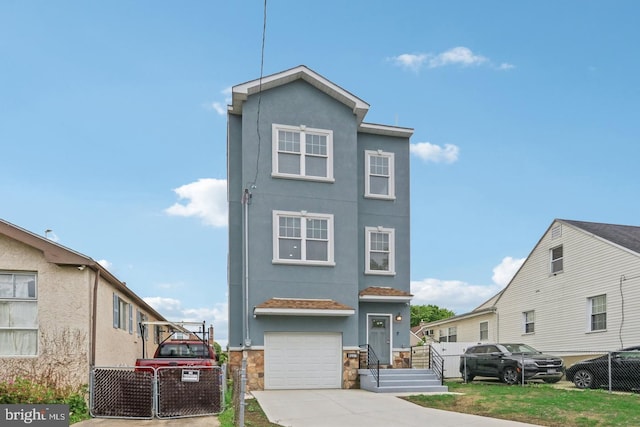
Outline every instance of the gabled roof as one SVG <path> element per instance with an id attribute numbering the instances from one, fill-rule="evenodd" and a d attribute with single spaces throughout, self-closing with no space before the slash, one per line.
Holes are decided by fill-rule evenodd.
<path id="1" fill-rule="evenodd" d="M 293 82 L 301 79 L 350 108 L 356 116 L 360 132 L 399 137 L 410 137 L 413 133 L 413 129 L 409 128 L 376 124 L 363 123 L 363 120 L 369 109 L 369 104 L 304 65 L 300 65 L 296 67 L 237 85 L 232 88 L 232 102 L 227 111 L 231 114 L 242 114 L 243 105 L 249 96 Z"/>
<path id="2" fill-rule="evenodd" d="M 620 225 L 601 223 L 557 219 L 557 221 L 565 223 L 573 226 L 593 235 L 634 252 L 640 255 L 640 227 L 636 226 Z"/>
<path id="3" fill-rule="evenodd" d="M 63 265 L 76 266 L 81 270 L 88 267 L 99 273 L 100 276 L 125 295 L 129 297 L 160 320 L 166 319 L 150 306 L 122 282 L 113 275 L 96 261 L 89 257 L 59 244 L 47 238 L 38 235 L 4 220 L 0 219 L 0 234 L 31 247 L 41 251 L 46 261 L 58 265 Z"/>

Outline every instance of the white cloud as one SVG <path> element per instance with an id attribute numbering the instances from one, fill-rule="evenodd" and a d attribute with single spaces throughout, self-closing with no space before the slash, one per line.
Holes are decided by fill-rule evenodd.
<path id="1" fill-rule="evenodd" d="M 505 257 L 502 261 L 498 266 L 494 267 L 493 272 L 492 280 L 497 284 L 503 287 L 508 284 L 524 262 L 527 258 L 521 258 L 515 259 L 511 257 Z"/>
<path id="2" fill-rule="evenodd" d="M 428 54 L 402 54 L 396 57 L 388 58 L 397 65 L 403 68 L 412 70 L 417 71 L 421 68 L 424 63 L 428 58 Z"/>
<path id="3" fill-rule="evenodd" d="M 104 268 L 108 270 L 112 267 L 113 264 L 112 263 L 108 261 L 103 259 L 104 260 L 99 260 L 96 262 Z"/>
<path id="4" fill-rule="evenodd" d="M 460 151 L 458 146 L 451 144 L 445 144 L 444 147 L 426 142 L 420 142 L 422 143 L 410 144 L 410 152 L 425 161 L 437 163 L 443 162 L 444 163 L 452 163 L 458 160 L 459 152 Z"/>
<path id="5" fill-rule="evenodd" d="M 227 111 L 227 105 L 231 104 L 232 100 L 232 87 L 228 87 L 219 92 L 224 95 L 224 102 L 215 101 L 205 104 L 204 107 L 209 110 L 214 110 L 217 114 L 222 115 L 226 115 Z"/>
<path id="6" fill-rule="evenodd" d="M 195 217 L 201 218 L 205 224 L 215 227 L 223 227 L 227 225 L 227 205 L 226 180 L 208 178 L 184 185 L 173 190 L 180 198 L 188 200 L 186 204 L 176 203 L 164 211 L 171 216 Z"/>
<path id="7" fill-rule="evenodd" d="M 144 301 L 152 307 L 159 313 L 167 319 L 171 321 L 198 322 L 206 321 L 206 326 L 214 325 L 214 340 L 220 344 L 224 349 L 228 341 L 228 307 L 227 303 L 216 303 L 209 307 L 185 308 L 181 301 L 173 298 L 157 297 L 144 297 Z"/>
<path id="8" fill-rule="evenodd" d="M 474 285 L 460 280 L 444 280 L 432 278 L 411 282 L 411 292 L 414 296 L 411 303 L 415 305 L 426 305 L 431 304 L 451 310 L 456 314 L 461 314 L 469 312 L 501 291 L 509 282 L 522 264 L 526 258 L 517 259 L 510 257 L 505 257 L 493 270 L 492 285 Z"/>
<path id="9" fill-rule="evenodd" d="M 479 65 L 488 62 L 488 58 L 480 55 L 476 55 L 469 49 L 465 47 L 456 47 L 439 54 L 429 60 L 429 67 L 432 68 L 440 67 L 450 65 L 455 65 L 468 66 Z"/>
<path id="10" fill-rule="evenodd" d="M 460 66 L 465 67 L 486 65 L 499 70 L 508 70 L 514 68 L 514 65 L 507 63 L 502 63 L 499 65 L 494 65 L 490 59 L 482 55 L 474 54 L 472 50 L 466 47 L 458 46 L 437 54 L 430 53 L 402 54 L 388 59 L 398 66 L 417 72 L 425 65 L 429 68 L 436 68 L 448 66 Z"/>

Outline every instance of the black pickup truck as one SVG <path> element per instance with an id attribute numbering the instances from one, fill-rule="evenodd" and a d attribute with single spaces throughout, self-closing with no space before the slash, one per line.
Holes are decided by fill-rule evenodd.
<path id="1" fill-rule="evenodd" d="M 483 344 L 469 347 L 460 358 L 460 372 L 465 382 L 471 382 L 476 376 L 491 377 L 497 378 L 508 384 L 514 384 L 526 380 L 540 379 L 547 383 L 556 383 L 562 378 L 565 368 L 563 360 L 559 357 L 543 354 L 528 345 L 517 343 L 515 344 Z"/>

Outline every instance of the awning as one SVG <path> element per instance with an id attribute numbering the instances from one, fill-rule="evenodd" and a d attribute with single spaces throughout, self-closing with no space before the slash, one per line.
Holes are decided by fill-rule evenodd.
<path id="1" fill-rule="evenodd" d="M 254 315 L 303 316 L 350 316 L 355 314 L 355 309 L 330 299 L 308 299 L 286 298 L 272 298 L 254 307 Z"/>

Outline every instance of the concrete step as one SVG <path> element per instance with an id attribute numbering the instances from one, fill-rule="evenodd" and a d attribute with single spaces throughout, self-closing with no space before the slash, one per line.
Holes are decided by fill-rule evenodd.
<path id="1" fill-rule="evenodd" d="M 373 375 L 369 369 L 359 369 L 361 388 L 369 391 L 386 393 L 409 392 L 421 393 L 430 392 L 447 392 L 448 388 L 442 385 L 440 379 L 436 376 L 434 372 L 428 369 L 388 369 L 380 370 L 379 383 L 379 387 Z"/>

